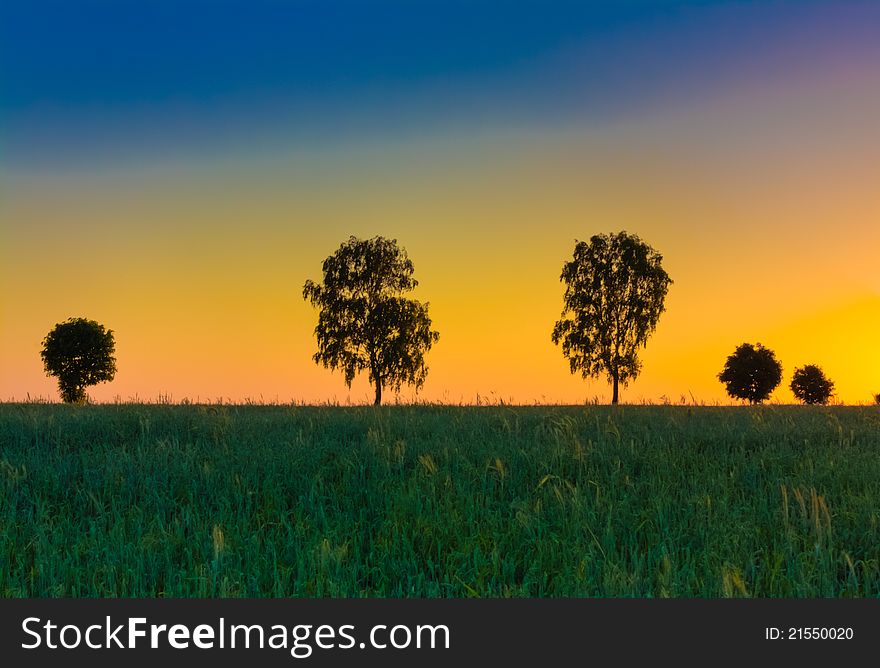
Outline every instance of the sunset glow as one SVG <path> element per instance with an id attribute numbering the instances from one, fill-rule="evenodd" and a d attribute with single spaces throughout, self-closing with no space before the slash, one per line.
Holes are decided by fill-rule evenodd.
<path id="1" fill-rule="evenodd" d="M 490 3 L 472 11 L 456 3 L 432 5 L 437 21 L 425 26 L 399 5 L 399 26 L 365 26 L 358 10 L 335 18 L 318 3 L 264 7 L 238 22 L 228 2 L 197 28 L 209 34 L 201 52 L 184 38 L 196 19 L 160 2 L 138 21 L 111 3 L 89 3 L 100 22 L 65 17 L 64 3 L 54 4 L 47 36 L 29 8 L 5 9 L 0 38 L 8 82 L 0 103 L 0 271 L 4 285 L 0 321 L 0 400 L 57 396 L 55 381 L 43 375 L 39 343 L 54 324 L 74 315 L 96 319 L 116 332 L 117 379 L 89 390 L 94 400 L 171 398 L 362 403 L 371 399 L 365 378 L 346 389 L 342 377 L 313 364 L 315 312 L 301 297 L 304 280 L 319 278 L 322 260 L 350 235 L 396 237 L 415 263 L 418 299 L 428 301 L 440 340 L 428 356 L 430 375 L 418 399 L 454 402 L 496 401 L 577 403 L 610 396 L 607 382 L 574 377 L 549 335 L 562 306 L 559 275 L 578 238 L 626 229 L 660 250 L 673 283 L 659 327 L 643 352 L 643 374 L 622 392 L 622 401 L 728 402 L 716 375 L 737 343 L 760 342 L 776 351 L 785 375 L 772 400 L 792 402 L 788 384 L 795 366 L 818 363 L 836 383 L 838 401 L 867 404 L 880 389 L 880 125 L 880 6 L 874 3 L 698 3 L 674 11 L 655 3 L 623 3 L 619 13 L 572 4 L 566 16 L 542 16 L 540 3 L 527 3 L 509 16 Z M 95 44 L 95 52 L 68 53 L 69 29 Z M 254 28 L 288 21 L 292 35 L 263 33 L 259 45 Z M 160 32 L 171 15 L 181 23 Z"/>

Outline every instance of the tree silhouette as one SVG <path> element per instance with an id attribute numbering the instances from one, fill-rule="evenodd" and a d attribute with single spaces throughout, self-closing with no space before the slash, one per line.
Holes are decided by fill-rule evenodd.
<path id="1" fill-rule="evenodd" d="M 619 383 L 625 386 L 640 373 L 641 365 L 636 352 L 644 346 L 665 309 L 664 302 L 671 280 L 662 266 L 662 256 L 637 236 L 623 231 L 615 234 L 593 236 L 589 243 L 580 241 L 576 243 L 572 260 L 564 265 L 560 280 L 565 283 L 564 306 L 560 320 L 553 326 L 552 339 L 556 345 L 561 343 L 564 356 L 568 358 L 572 374 L 580 370 L 583 378 L 605 374 L 613 386 L 612 405 L 619 402 Z"/>
<path id="2" fill-rule="evenodd" d="M 803 403 L 813 405 L 819 404 L 824 405 L 828 403 L 834 392 L 834 383 L 826 377 L 821 368 L 816 365 L 808 365 L 795 369 L 790 386 L 795 397 Z"/>
<path id="3" fill-rule="evenodd" d="M 755 346 L 749 343 L 742 343 L 727 359 L 723 369 L 717 377 L 726 387 L 727 392 L 731 397 L 748 401 L 752 404 L 758 404 L 766 400 L 782 380 L 782 366 L 777 360 L 773 351 L 764 347 L 759 343 Z"/>
<path id="4" fill-rule="evenodd" d="M 397 390 L 404 384 L 410 384 L 419 389 L 425 381 L 428 371 L 424 355 L 439 338 L 438 332 L 432 330 L 427 304 L 402 296 L 419 285 L 413 277 L 414 268 L 404 249 L 398 247 L 396 241 L 379 236 L 364 241 L 353 236 L 323 262 L 323 282 L 319 284 L 309 280 L 304 284 L 303 297 L 319 310 L 319 320 L 315 332 L 319 349 L 312 358 L 326 368 L 342 370 L 349 388 L 356 374 L 366 370 L 375 389 L 375 406 L 381 403 L 383 388 L 388 387 Z"/>
<path id="5" fill-rule="evenodd" d="M 64 322 L 58 324 L 44 337 L 41 355 L 47 375 L 57 377 L 60 395 L 64 402 L 87 402 L 85 388 L 101 382 L 112 381 L 116 373 L 115 344 L 112 330 L 107 330 L 96 321 L 83 318 L 71 318 Z"/>

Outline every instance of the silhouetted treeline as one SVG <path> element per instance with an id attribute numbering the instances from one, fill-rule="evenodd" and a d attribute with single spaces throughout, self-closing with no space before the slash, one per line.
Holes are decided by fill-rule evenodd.
<path id="1" fill-rule="evenodd" d="M 420 390 L 429 374 L 425 357 L 439 338 L 429 315 L 429 305 L 408 296 L 418 285 L 412 260 L 396 240 L 378 236 L 365 240 L 352 236 L 323 262 L 321 281 L 306 280 L 302 294 L 318 311 L 318 322 L 314 331 L 318 348 L 312 359 L 330 370 L 342 370 L 347 386 L 363 371 L 374 389 L 374 405 L 380 405 L 385 388 L 397 391 L 406 384 Z M 604 376 L 612 387 L 611 404 L 619 403 L 619 389 L 637 378 L 643 366 L 638 354 L 654 331 L 665 308 L 665 298 L 673 282 L 662 266 L 662 255 L 636 235 L 622 232 L 592 236 L 588 242 L 576 241 L 572 258 L 563 264 L 560 280 L 564 285 L 562 313 L 552 330 L 551 341 L 560 346 L 572 372 L 586 378 Z M 116 370 L 114 332 L 93 320 L 73 317 L 55 326 L 44 339 L 41 355 L 46 373 L 57 378 L 62 401 L 87 402 L 86 387 L 113 380 Z M 729 356 L 718 376 L 730 397 L 757 405 L 767 400 L 782 381 L 782 366 L 771 349 L 744 342 Z M 827 404 L 834 395 L 834 384 L 816 364 L 795 368 L 789 387 L 796 398 L 806 404 Z M 880 393 L 873 398 L 880 404 Z"/>

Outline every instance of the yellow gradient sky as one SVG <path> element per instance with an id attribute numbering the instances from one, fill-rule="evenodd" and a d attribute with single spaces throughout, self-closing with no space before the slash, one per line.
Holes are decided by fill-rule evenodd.
<path id="1" fill-rule="evenodd" d="M 42 375 L 40 340 L 54 324 L 72 315 L 97 319 L 115 331 L 119 366 L 116 381 L 91 389 L 93 399 L 240 399 L 365 402 L 372 396 L 362 379 L 349 391 L 340 376 L 313 364 L 315 312 L 300 298 L 303 281 L 320 277 L 321 261 L 349 235 L 395 237 L 407 249 L 417 268 L 418 298 L 429 301 L 440 340 L 429 356 L 430 375 L 420 399 L 447 401 L 579 402 L 611 396 L 606 381 L 575 378 L 549 334 L 562 306 L 559 273 L 576 240 L 623 229 L 637 233 L 661 252 L 674 284 L 658 329 L 643 353 L 643 375 L 622 392 L 622 400 L 727 402 L 716 376 L 726 356 L 742 341 L 760 342 L 776 350 L 786 375 L 773 400 L 792 401 L 787 385 L 794 366 L 817 362 L 836 383 L 839 401 L 865 403 L 880 389 L 880 70 L 875 63 L 831 60 L 807 70 L 739 80 L 708 93 L 636 113 L 535 123 L 524 121 L 304 144 L 292 138 L 244 151 L 160 155 L 124 165 L 96 163 L 54 169 L 0 163 L 0 274 L 3 286 L 0 320 L 0 400 L 57 396 L 54 381 Z"/>

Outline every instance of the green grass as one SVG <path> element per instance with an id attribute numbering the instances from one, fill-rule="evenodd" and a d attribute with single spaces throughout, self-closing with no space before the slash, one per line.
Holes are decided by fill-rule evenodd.
<path id="1" fill-rule="evenodd" d="M 82 406 L 0 404 L 0 596 L 250 596 L 405 596 L 844 597 L 880 595 L 880 408 L 536 407 L 332 407 L 112 405 Z"/>

